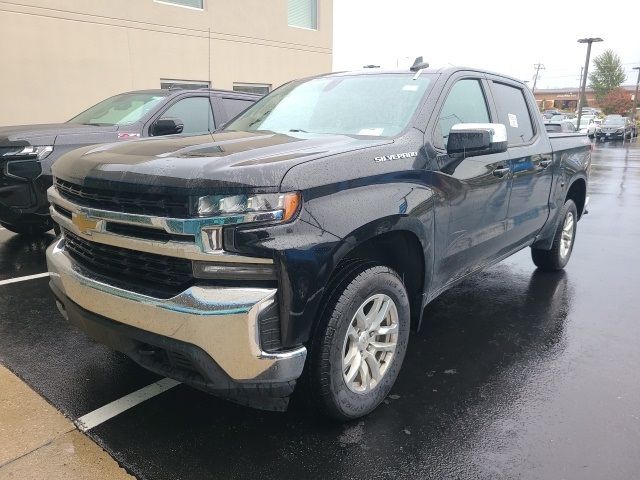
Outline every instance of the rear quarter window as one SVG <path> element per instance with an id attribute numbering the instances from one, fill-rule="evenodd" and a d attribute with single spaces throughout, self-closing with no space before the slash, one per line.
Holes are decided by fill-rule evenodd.
<path id="1" fill-rule="evenodd" d="M 508 146 L 515 146 L 529 143 L 535 135 L 530 114 L 524 94 L 523 90 L 517 87 L 505 84 L 494 82 L 493 87 L 499 122 L 504 124 L 507 128 L 508 140 Z"/>

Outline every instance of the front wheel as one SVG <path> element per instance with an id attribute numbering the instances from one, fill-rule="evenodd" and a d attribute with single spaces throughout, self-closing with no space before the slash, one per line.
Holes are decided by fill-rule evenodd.
<path id="1" fill-rule="evenodd" d="M 364 264 L 354 270 L 337 284 L 322 316 L 313 340 L 308 375 L 312 400 L 324 414 L 339 420 L 349 420 L 364 416 L 372 411 L 386 398 L 396 379 L 406 353 L 410 326 L 410 310 L 407 292 L 398 274 L 387 267 Z"/>
<path id="2" fill-rule="evenodd" d="M 532 259 L 535 265 L 542 270 L 549 271 L 555 271 L 562 270 L 568 262 L 571 255 L 575 239 L 577 222 L 578 218 L 576 204 L 569 198 L 565 203 L 560 213 L 561 220 L 559 223 L 554 236 L 551 250 L 531 249 Z"/>

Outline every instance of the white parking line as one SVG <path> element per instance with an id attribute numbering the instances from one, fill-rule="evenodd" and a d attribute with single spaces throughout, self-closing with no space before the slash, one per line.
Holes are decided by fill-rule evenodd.
<path id="1" fill-rule="evenodd" d="M 77 419 L 75 423 L 80 430 L 85 432 L 95 427 L 129 409 L 143 402 L 180 384 L 178 381 L 168 378 L 164 378 L 152 384 L 151 384 L 95 410 Z"/>
<path id="2" fill-rule="evenodd" d="M 26 281 L 34 279 L 41 278 L 49 276 L 49 272 L 44 272 L 46 273 L 43 273 L 13 278 L 4 280 L 0 280 L 0 286 L 14 283 Z"/>

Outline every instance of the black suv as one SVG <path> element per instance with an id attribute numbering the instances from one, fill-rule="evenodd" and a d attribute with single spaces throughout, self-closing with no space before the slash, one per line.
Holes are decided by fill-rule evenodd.
<path id="1" fill-rule="evenodd" d="M 89 145 L 171 134 L 194 135 L 212 132 L 253 104 L 260 96 L 246 93 L 207 89 L 191 90 L 146 90 L 123 93 L 109 98 L 91 107 L 65 123 L 0 127 L 0 225 L 16 233 L 37 234 L 50 230 L 54 225 L 50 217 L 46 191 L 52 185 L 51 166 L 61 155 L 71 150 Z"/>
<path id="2" fill-rule="evenodd" d="M 604 120 L 602 124 L 596 128 L 596 141 L 600 141 L 622 139 L 630 139 L 635 136 L 634 131 L 634 127 L 631 121 L 626 117 L 618 115 L 608 115 Z"/>

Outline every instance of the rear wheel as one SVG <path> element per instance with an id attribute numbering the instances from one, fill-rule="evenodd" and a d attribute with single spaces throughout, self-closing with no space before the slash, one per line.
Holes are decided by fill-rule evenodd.
<path id="1" fill-rule="evenodd" d="M 339 420 L 348 420 L 363 416 L 374 410 L 388 394 L 396 379 L 406 352 L 410 326 L 409 302 L 406 290 L 397 273 L 387 267 L 362 264 L 338 283 L 322 315 L 312 343 L 308 377 L 312 399 L 324 414 Z"/>
<path id="2" fill-rule="evenodd" d="M 13 232 L 19 234 L 30 236 L 37 236 L 41 235 L 50 230 L 54 227 L 55 223 L 50 219 L 39 222 L 28 222 L 13 224 L 7 224 L 0 221 L 0 225 L 8 230 Z"/>
<path id="3" fill-rule="evenodd" d="M 568 199 L 562 209 L 560 215 L 561 220 L 556 230 L 551 250 L 531 249 L 532 259 L 535 265 L 539 268 L 546 271 L 557 271 L 563 269 L 568 262 L 571 255 L 575 239 L 577 222 L 578 218 L 576 205 L 573 200 Z"/>

